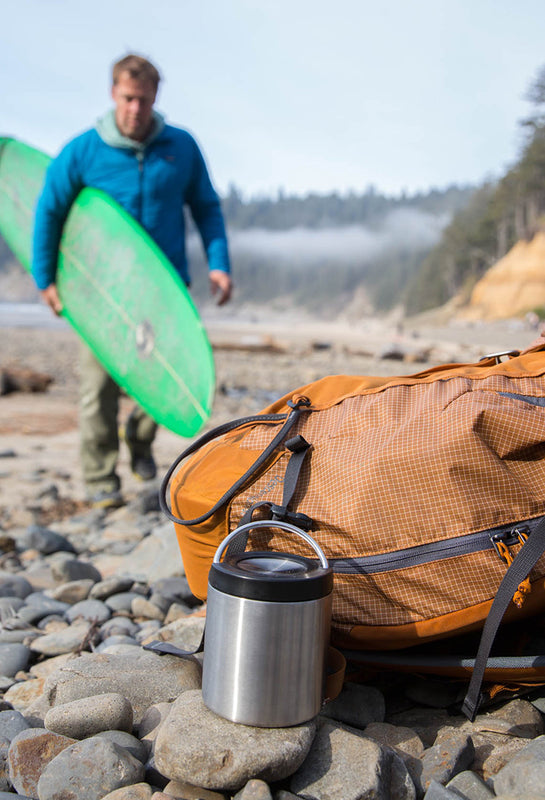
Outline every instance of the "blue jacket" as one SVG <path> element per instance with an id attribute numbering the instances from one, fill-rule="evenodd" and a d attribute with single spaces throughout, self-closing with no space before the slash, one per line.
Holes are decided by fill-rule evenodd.
<path id="1" fill-rule="evenodd" d="M 190 279 L 185 244 L 185 226 L 183 208 L 187 204 L 201 236 L 210 269 L 230 271 L 226 233 L 219 200 L 210 180 L 203 157 L 193 137 L 186 131 L 163 123 L 162 118 L 156 115 L 158 122 L 156 134 L 143 144 L 112 146 L 93 128 L 71 140 L 49 166 L 42 192 L 37 204 L 34 229 L 32 272 L 38 288 L 44 289 L 55 280 L 59 243 L 63 225 L 71 205 L 82 188 L 88 186 L 104 190 L 143 226 L 168 257 L 184 281 L 189 285 Z"/>

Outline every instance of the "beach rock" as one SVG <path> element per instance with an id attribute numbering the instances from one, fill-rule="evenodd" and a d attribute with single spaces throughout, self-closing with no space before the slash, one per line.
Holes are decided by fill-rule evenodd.
<path id="1" fill-rule="evenodd" d="M 398 754 L 404 763 L 415 785 L 421 788 L 421 777 L 423 765 L 421 760 L 424 750 L 424 746 L 420 738 L 412 729 L 399 726 L 394 726 L 387 723 L 371 723 L 366 727 L 364 732 L 366 737 L 378 742 L 383 746 L 391 748 Z"/>
<path id="2" fill-rule="evenodd" d="M 69 623 L 62 617 L 56 614 L 51 614 L 41 619 L 36 625 L 37 628 L 45 634 L 54 633 L 69 627 Z"/>
<path id="3" fill-rule="evenodd" d="M 141 644 L 149 640 L 150 637 L 155 637 L 164 625 L 157 620 L 140 619 L 138 621 L 139 629 L 135 635 L 136 640 Z"/>
<path id="4" fill-rule="evenodd" d="M 89 593 L 90 598 L 104 600 L 114 594 L 126 592 L 132 587 L 134 581 L 131 577 L 111 576 L 93 585 Z"/>
<path id="5" fill-rule="evenodd" d="M 164 792 L 160 794 L 165 798 L 179 798 L 185 800 L 225 800 L 231 796 L 224 793 L 202 788 L 203 787 L 196 787 L 190 784 L 178 781 L 169 781 L 164 787 Z"/>
<path id="6" fill-rule="evenodd" d="M 95 584 L 91 578 L 70 581 L 54 588 L 48 591 L 49 596 L 62 602 L 72 605 L 81 601 L 87 599 L 91 590 Z"/>
<path id="7" fill-rule="evenodd" d="M 192 610 L 188 605 L 181 603 L 175 602 L 170 605 L 164 619 L 164 625 L 167 625 L 190 614 Z"/>
<path id="8" fill-rule="evenodd" d="M 517 755 L 528 743 L 527 739 L 496 734 L 475 732 L 471 734 L 475 752 L 471 769 L 482 775 L 485 781 L 489 780 Z"/>
<path id="9" fill-rule="evenodd" d="M 31 727 L 23 715 L 18 711 L 14 709 L 0 711 L 0 735 L 6 738 L 10 741 L 19 733 Z"/>
<path id="10" fill-rule="evenodd" d="M 2 735 L 0 735 L 0 791 L 9 791 L 12 785 L 9 775 L 8 755 L 10 743 L 9 739 Z"/>
<path id="11" fill-rule="evenodd" d="M 136 655 L 136 650 L 139 646 L 137 642 L 136 646 L 133 641 L 129 643 L 118 643 L 110 644 L 105 647 L 98 646 L 95 650 L 95 652 L 104 654 L 119 655 L 127 655 L 131 656 Z"/>
<path id="12" fill-rule="evenodd" d="M 141 640 L 144 645 L 152 639 L 168 642 L 183 650 L 191 651 L 197 648 L 201 642 L 203 636 L 205 625 L 205 617 L 194 614 L 177 619 L 168 625 L 161 627 L 159 631 L 150 635 L 148 639 Z"/>
<path id="13" fill-rule="evenodd" d="M 125 559 L 124 566 L 126 572 L 147 581 L 152 585 L 160 579 L 183 575 L 183 566 L 176 537 L 171 523 L 167 522 L 158 526 L 145 538 L 141 541 Z"/>
<path id="14" fill-rule="evenodd" d="M 134 616 L 141 617 L 149 619 L 162 621 L 165 616 L 165 611 L 161 610 L 157 605 L 148 600 L 143 597 L 136 597 L 131 604 L 131 611 Z"/>
<path id="15" fill-rule="evenodd" d="M 401 361 L 405 359 L 408 353 L 406 347 L 399 343 L 395 342 L 389 342 L 377 353 L 378 358 L 384 360 L 392 360 Z"/>
<path id="16" fill-rule="evenodd" d="M 534 794 L 538 797 L 545 797 L 545 736 L 539 736 L 528 744 L 505 765 L 492 779 L 493 788 L 496 795 L 511 794 L 518 797 Z"/>
<path id="17" fill-rule="evenodd" d="M 56 582 L 52 574 L 51 567 L 49 560 L 57 556 L 61 555 L 65 558 L 71 558 L 70 554 L 66 553 L 56 553 L 46 559 L 42 558 L 37 559 L 29 563 L 24 572 L 24 574 L 28 579 L 35 591 L 45 591 L 54 588 Z"/>
<path id="18" fill-rule="evenodd" d="M 105 638 L 93 651 L 97 653 L 106 652 L 124 652 L 124 650 L 120 650 L 116 645 L 130 645 L 136 647 L 140 647 L 140 643 L 132 637 L 119 635 L 116 635 Z"/>
<path id="19" fill-rule="evenodd" d="M 100 581 L 102 577 L 101 573 L 90 563 L 82 561 L 78 559 L 65 559 L 51 565 L 51 571 L 53 578 L 59 583 L 64 583 L 84 579 L 90 579 L 96 582 Z"/>
<path id="20" fill-rule="evenodd" d="M 4 696 L 7 701 L 16 709 L 26 713 L 27 708 L 36 700 L 42 696 L 45 682 L 43 678 L 37 678 L 35 679 L 30 679 L 15 683 L 5 692 Z"/>
<path id="21" fill-rule="evenodd" d="M 168 779 L 157 769 L 153 753 L 148 759 L 145 765 L 145 778 L 148 783 L 158 789 L 163 789 L 168 782 Z"/>
<path id="22" fill-rule="evenodd" d="M 416 800 L 416 790 L 403 762 L 390 748 L 383 748 L 376 742 L 365 737 L 361 731 L 329 720 L 322 720 L 307 758 L 291 778 L 289 784 L 290 790 L 299 796 L 322 799 L 341 797 L 345 800 L 365 800 L 372 797 L 402 800 Z"/>
<path id="23" fill-rule="evenodd" d="M 60 551 L 75 553 L 76 551 L 72 544 L 63 536 L 45 527 L 38 525 L 30 525 L 24 534 L 17 539 L 17 544 L 20 549 L 33 549 L 45 555 Z"/>
<path id="24" fill-rule="evenodd" d="M 133 708 L 135 724 L 139 724 L 146 709 L 158 702 L 172 701 L 186 691 L 200 686 L 200 670 L 194 662 L 167 655 L 161 656 L 133 647 L 129 647 L 135 653 L 120 655 L 82 653 L 80 657 L 68 662 L 47 679 L 44 691 L 53 706 L 108 692 L 120 693 L 129 700 Z"/>
<path id="25" fill-rule="evenodd" d="M 104 796 L 118 788 L 144 782 L 144 766 L 129 753 L 116 745 L 99 737 L 94 737 L 71 745 L 56 756 L 44 769 L 38 783 L 38 795 L 41 800 L 67 800 L 71 798 L 79 800 L 101 800 Z"/>
<path id="26" fill-rule="evenodd" d="M 2 619 L 6 620 L 15 615 L 18 609 L 25 605 L 24 599 L 13 596 L 8 596 L 6 597 L 0 597 L 0 614 Z"/>
<path id="27" fill-rule="evenodd" d="M 386 723 L 371 723 L 364 729 L 365 736 L 374 740 L 381 744 L 391 747 L 400 753 L 419 758 L 422 754 L 424 750 L 424 746 L 419 736 L 410 728 L 400 726 L 396 726 Z"/>
<path id="28" fill-rule="evenodd" d="M 0 571 L 0 597 L 15 597 L 23 599 L 33 591 L 32 585 L 23 575 L 16 575 L 9 572 Z"/>
<path id="29" fill-rule="evenodd" d="M 148 754 L 153 754 L 156 740 L 161 726 L 168 716 L 172 708 L 172 703 L 163 702 L 150 706 L 144 713 L 138 728 L 138 735 L 140 740 L 146 747 Z"/>
<path id="30" fill-rule="evenodd" d="M 17 792 L 34 798 L 38 797 L 38 783 L 42 773 L 49 763 L 53 759 L 66 748 L 73 744 L 74 740 L 46 730 L 32 728 L 18 734 L 11 742 L 8 755 L 9 771 L 10 779 Z"/>
<path id="31" fill-rule="evenodd" d="M 473 727 L 475 731 L 499 733 L 520 738 L 532 739 L 544 733 L 545 728 L 542 715 L 530 702 L 520 699 L 516 699 L 489 713 L 478 715 L 475 720 Z"/>
<path id="32" fill-rule="evenodd" d="M 470 800 L 488 800 L 495 796 L 492 790 L 475 772 L 466 770 L 459 773 L 455 776 L 446 784 L 446 788 Z"/>
<path id="33" fill-rule="evenodd" d="M 171 603 L 176 602 L 187 603 L 189 600 L 191 605 L 195 599 L 189 587 L 189 584 L 185 575 L 178 575 L 180 576 L 164 578 L 156 581 L 151 584 L 152 593 L 161 595 Z"/>
<path id="34" fill-rule="evenodd" d="M 443 785 L 458 773 L 468 768 L 472 763 L 474 755 L 474 746 L 471 738 L 467 733 L 449 729 L 443 729 L 438 736 L 435 744 L 424 752 L 421 758 L 422 769 L 416 789 L 424 793 L 427 789 L 433 779 Z"/>
<path id="35" fill-rule="evenodd" d="M 159 511 L 160 511 L 159 494 L 159 483 L 147 489 L 145 487 L 134 500 L 129 505 L 130 510 L 139 515 L 149 515 Z"/>
<path id="36" fill-rule="evenodd" d="M 467 719 L 461 715 L 454 717 L 444 710 L 427 708 L 411 705 L 410 709 L 386 715 L 385 721 L 393 725 L 411 728 L 421 739 L 425 747 L 431 747 L 434 743 L 441 728 L 446 727 L 450 727 L 463 726 L 467 725 Z"/>
<path id="37" fill-rule="evenodd" d="M 73 701 L 60 705 L 56 705 L 49 710 L 44 720 L 45 726 L 48 730 L 76 739 L 82 739 L 90 737 L 102 731 L 115 730 L 131 732 L 133 723 L 133 713 L 131 704 L 125 697 L 116 693 L 105 693 Z"/>
<path id="38" fill-rule="evenodd" d="M 532 697 L 530 700 L 531 704 L 539 711 L 543 714 L 545 714 L 545 694 L 544 696 Z"/>
<path id="39" fill-rule="evenodd" d="M 114 743 L 120 747 L 125 749 L 139 761 L 144 764 L 148 759 L 148 749 L 145 743 L 140 741 L 137 737 L 124 730 L 109 729 L 102 731 L 95 735 Z"/>
<path id="40" fill-rule="evenodd" d="M 44 635 L 36 639 L 31 643 L 30 648 L 33 652 L 42 654 L 48 656 L 54 656 L 74 652 L 80 648 L 92 632 L 92 625 L 88 622 L 76 622 L 63 630 L 53 633 Z"/>
<path id="41" fill-rule="evenodd" d="M 172 780 L 187 782 L 196 786 L 212 789 L 238 790 L 252 778 L 259 778 L 268 782 L 281 780 L 292 774 L 303 761 L 311 745 L 317 727 L 314 721 L 290 728 L 257 728 L 234 723 L 217 716 L 204 705 L 200 691 L 187 691 L 175 701 L 167 718 L 160 727 L 155 746 L 155 762 L 161 774 Z"/>
<path id="42" fill-rule="evenodd" d="M 459 800 L 460 795 L 446 788 L 441 784 L 434 780 L 433 779 L 422 800 Z"/>
<path id="43" fill-rule="evenodd" d="M 22 709 L 25 717 L 33 727 L 44 727 L 44 720 L 47 713 L 50 709 L 51 705 L 46 695 L 42 691 L 42 694 L 30 703 L 27 707 Z"/>
<path id="44" fill-rule="evenodd" d="M 102 800 L 151 800 L 153 793 L 152 787 L 146 783 L 138 783 L 116 789 L 103 797 Z"/>
<path id="45" fill-rule="evenodd" d="M 105 600 L 105 604 L 113 611 L 123 611 L 130 612 L 133 601 L 141 596 L 139 593 L 132 591 L 130 592 L 122 592 L 110 595 Z"/>
<path id="46" fill-rule="evenodd" d="M 54 599 L 46 596 L 42 593 L 33 593 L 27 597 L 25 605 L 17 612 L 16 619 L 21 620 L 30 625 L 35 625 L 45 617 L 51 615 L 64 615 L 66 611 L 70 608 L 69 604 Z"/>
<path id="47" fill-rule="evenodd" d="M 30 648 L 20 643 L 0 643 L 0 675 L 13 677 L 21 670 L 26 670 L 32 654 Z"/>
<path id="48" fill-rule="evenodd" d="M 45 392 L 50 384 L 54 382 L 54 378 L 50 375 L 27 367 L 13 365 L 8 368 L 1 368 L 2 380 L 2 394 L 6 394 L 14 392 L 26 392 L 30 393 L 39 392 Z"/>
<path id="49" fill-rule="evenodd" d="M 27 643 L 33 638 L 35 638 L 40 634 L 32 629 L 27 623 L 20 622 L 20 627 L 13 629 L 0 629 L 0 643 L 20 643 L 18 644 Z M 17 624 L 15 617 L 11 617 L 8 624 L 11 626 L 13 624 Z"/>
<path id="50" fill-rule="evenodd" d="M 252 779 L 234 796 L 233 800 L 273 800 L 273 798 L 269 787 L 267 783 L 260 780 Z"/>
<path id="51" fill-rule="evenodd" d="M 115 635 L 124 635 L 133 637 L 138 633 L 140 626 L 136 624 L 128 617 L 114 616 L 101 625 L 100 632 L 103 640 Z"/>
<path id="52" fill-rule="evenodd" d="M 322 710 L 321 715 L 347 724 L 362 729 L 372 722 L 383 722 L 385 714 L 385 702 L 384 697 L 378 689 L 360 684 L 347 682 L 336 699 L 326 704 Z"/>
<path id="53" fill-rule="evenodd" d="M 15 450 L 14 450 L 10 448 L 8 449 L 4 449 L 0 450 L 0 457 L 1 459 L 5 459 L 16 458 L 17 454 Z"/>
<path id="54" fill-rule="evenodd" d="M 83 619 L 90 622 L 94 622 L 100 625 L 108 620 L 111 616 L 111 611 L 106 604 L 99 600 L 93 599 L 87 599 L 76 603 L 67 610 L 64 617 L 71 623 L 75 622 L 78 619 Z"/>
<path id="55" fill-rule="evenodd" d="M 74 657 L 71 653 L 51 657 L 32 665 L 29 670 L 29 674 L 34 677 L 45 678 L 61 667 L 69 660 Z"/>
<path id="56" fill-rule="evenodd" d="M 165 614 L 167 613 L 172 604 L 172 600 L 155 591 L 152 591 L 149 597 L 149 602 L 153 604 L 158 608 Z"/>

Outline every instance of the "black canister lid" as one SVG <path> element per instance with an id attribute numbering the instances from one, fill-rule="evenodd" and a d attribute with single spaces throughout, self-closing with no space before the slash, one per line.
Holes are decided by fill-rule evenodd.
<path id="1" fill-rule="evenodd" d="M 209 584 L 217 590 L 230 595 L 250 599 L 272 602 L 299 602 L 323 598 L 332 592 L 333 584 L 333 574 L 330 567 L 324 568 L 319 561 L 288 553 L 263 551 L 244 551 L 244 552 L 227 556 L 222 562 L 212 564 L 209 574 Z"/>

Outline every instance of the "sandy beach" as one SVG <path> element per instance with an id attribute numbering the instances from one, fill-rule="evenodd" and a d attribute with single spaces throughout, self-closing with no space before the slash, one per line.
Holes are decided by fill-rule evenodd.
<path id="1" fill-rule="evenodd" d="M 0 396 L 0 576 L 4 593 L 0 670 L 4 720 L 4 774 L 0 769 L 0 786 L 28 797 L 58 798 L 73 795 L 73 786 L 89 788 L 88 797 L 142 798 L 229 797 L 257 797 L 310 796 L 304 788 L 318 781 L 332 787 L 311 796 L 423 798 L 433 781 L 446 787 L 460 780 L 504 798 L 502 786 L 516 786 L 516 797 L 530 797 L 526 789 L 542 779 L 544 690 L 495 696 L 495 709 L 471 722 L 458 709 L 466 690 L 453 680 L 386 673 L 348 680 L 340 696 L 309 722 L 283 728 L 257 728 L 223 719 L 204 706 L 198 662 L 149 652 L 141 647 L 154 639 L 185 649 L 195 648 L 203 633 L 204 611 L 188 586 L 172 525 L 157 508 L 157 483 L 139 484 L 130 473 L 126 449 L 121 449 L 119 469 L 127 505 L 113 511 L 90 509 L 85 502 L 78 457 L 78 338 L 67 326 L 0 315 L 1 368 L 23 367 L 48 374 L 54 379 L 45 393 L 13 392 Z M 524 348 L 536 338 L 537 329 L 516 320 L 484 325 L 456 322 L 437 314 L 411 321 L 391 318 L 328 322 L 293 317 L 273 318 L 255 310 L 242 316 L 210 314 L 205 322 L 215 355 L 217 386 L 212 415 L 205 428 L 258 411 L 282 395 L 323 376 L 340 373 L 378 375 L 411 374 L 448 361 L 474 361 L 487 353 Z M 160 478 L 189 441 L 161 428 L 155 446 Z M 544 635 L 538 625 L 535 639 L 541 648 Z M 132 404 L 124 397 L 121 417 Z"/>
<path id="2" fill-rule="evenodd" d="M 487 353 L 526 347 L 536 336 L 536 328 L 516 319 L 490 323 L 457 322 L 438 312 L 408 321 L 391 317 L 327 322 L 295 315 L 271 316 L 259 309 L 236 314 L 219 313 L 216 309 L 202 315 L 215 353 L 217 388 L 212 416 L 206 428 L 258 411 L 283 394 L 329 374 L 393 375 L 414 373 L 440 363 L 477 360 Z M 0 397 L 0 488 L 2 496 L 2 515 L 0 523 L 4 528 L 27 522 L 28 512 L 22 513 L 28 497 L 34 497 L 55 481 L 61 488 L 61 497 L 71 500 L 65 504 L 67 513 L 85 497 L 79 468 L 77 419 L 78 361 L 79 338 L 66 324 L 49 325 L 40 313 L 29 324 L 25 317 L 10 317 L 4 312 L 0 329 L 2 340 L 0 367 L 21 366 L 51 375 L 54 381 L 44 393 L 12 393 Z M 176 457 L 190 442 L 161 428 L 154 448 L 161 476 Z M 126 449 L 121 450 L 119 468 L 125 494 L 132 497 L 143 487 L 131 476 Z M 133 401 L 122 399 L 122 417 L 127 414 Z"/>

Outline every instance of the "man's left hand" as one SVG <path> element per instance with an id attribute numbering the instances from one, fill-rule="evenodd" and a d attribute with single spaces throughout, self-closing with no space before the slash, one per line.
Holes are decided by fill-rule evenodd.
<path id="1" fill-rule="evenodd" d="M 221 270 L 212 270 L 209 272 L 210 288 L 211 293 L 216 299 L 217 305 L 220 306 L 227 302 L 231 297 L 233 286 L 230 274 L 227 273 Z"/>

